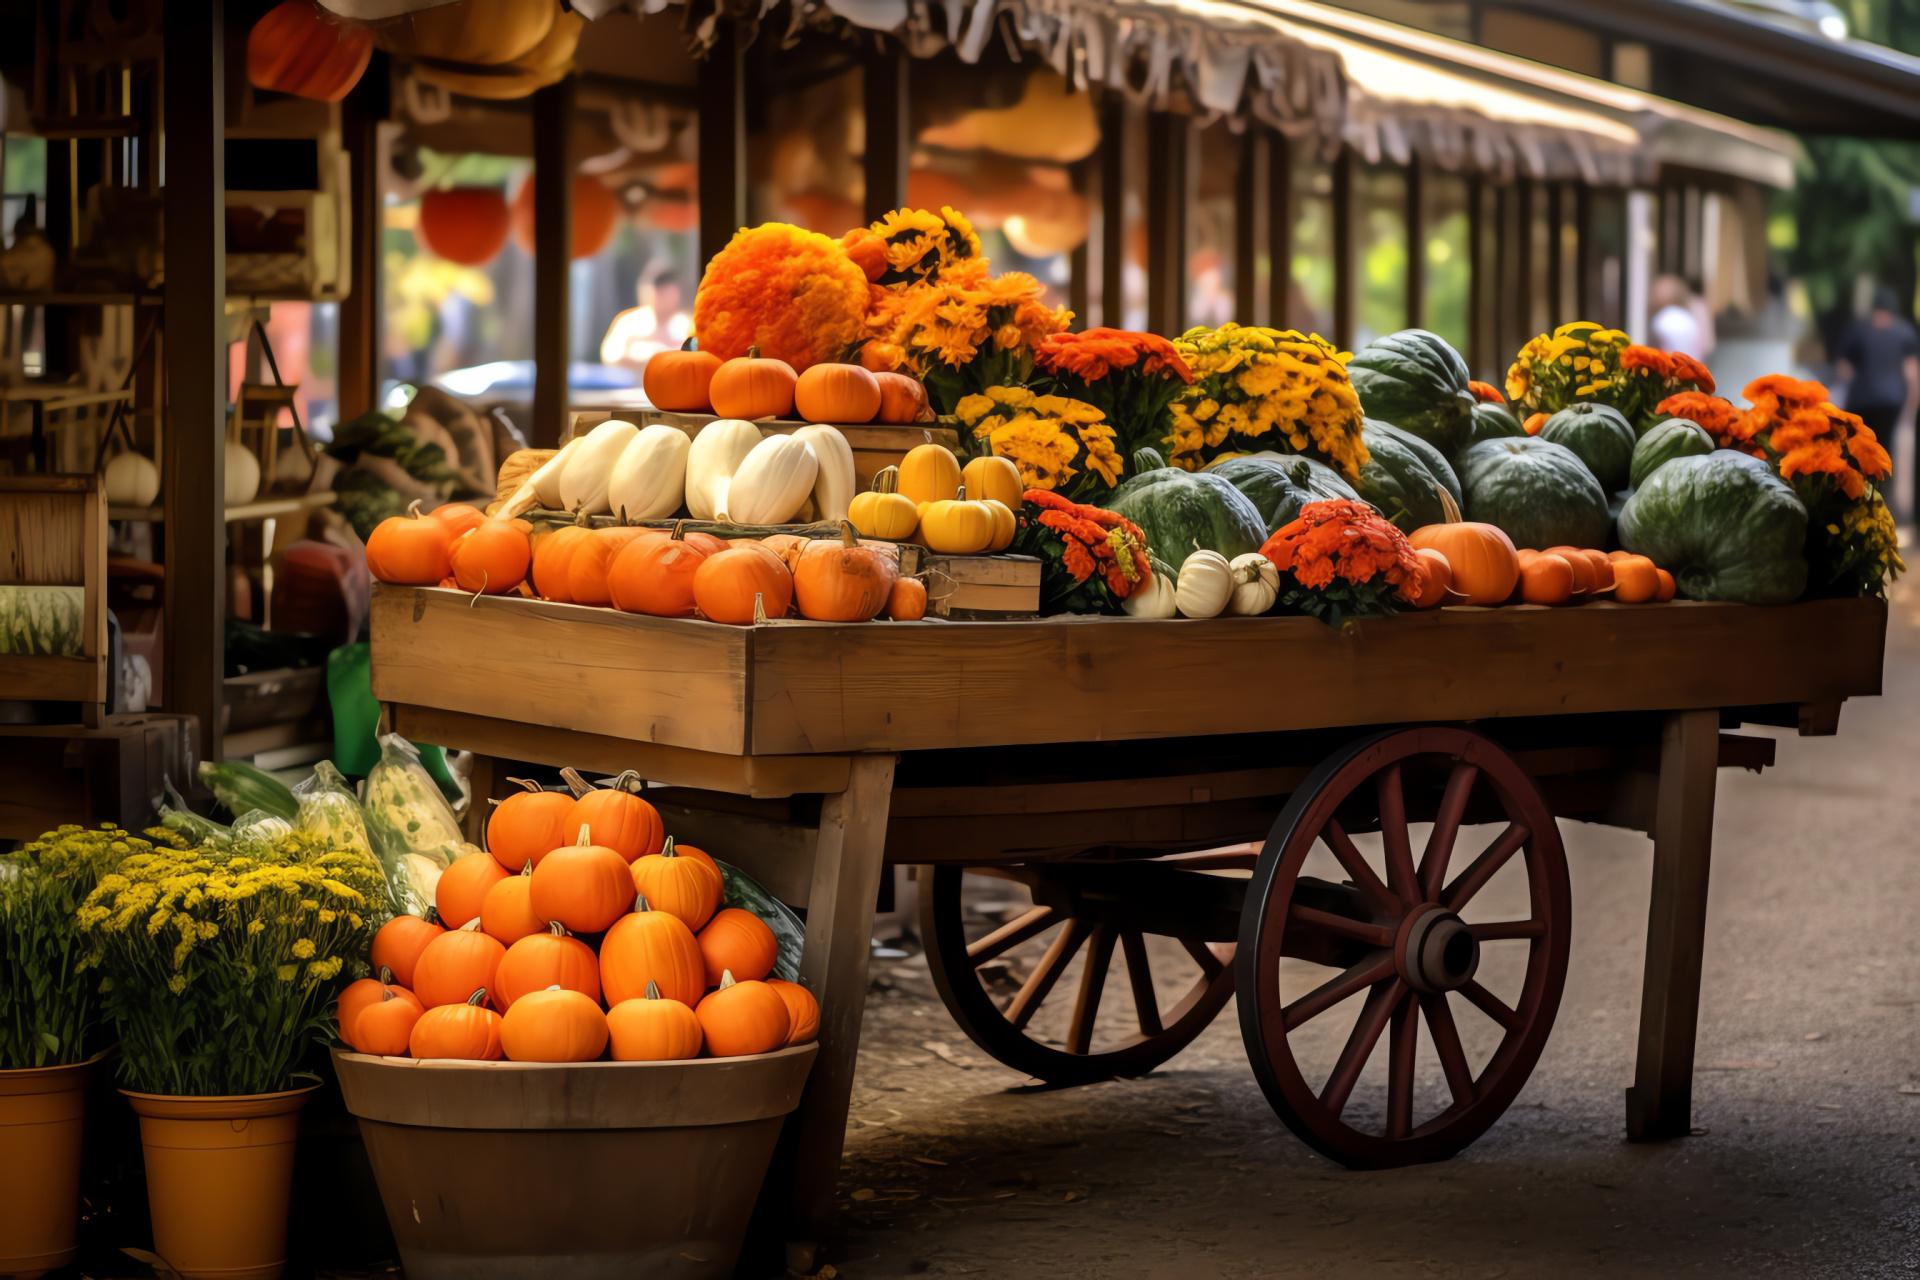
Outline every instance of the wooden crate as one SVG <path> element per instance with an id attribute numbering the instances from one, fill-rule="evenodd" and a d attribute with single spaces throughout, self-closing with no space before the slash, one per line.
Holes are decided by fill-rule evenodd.
<path id="1" fill-rule="evenodd" d="M 78 586 L 84 593 L 82 646 L 79 656 L 0 654 L 0 700 L 43 700 L 81 703 L 83 720 L 97 725 L 105 710 L 108 653 L 106 592 L 107 512 L 97 475 L 39 475 L 0 477 L 0 584 Z"/>
<path id="2" fill-rule="evenodd" d="M 932 552 L 912 544 L 900 544 L 901 574 L 926 573 L 929 614 L 957 620 L 1003 620 L 1013 618 L 1038 618 L 1040 605 L 1041 563 L 1036 557 L 1001 555 L 950 555 Z"/>

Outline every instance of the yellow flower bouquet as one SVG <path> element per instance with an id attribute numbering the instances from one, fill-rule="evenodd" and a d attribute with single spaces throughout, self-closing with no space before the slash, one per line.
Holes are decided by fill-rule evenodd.
<path id="1" fill-rule="evenodd" d="M 1666 416 L 1658 407 L 1666 397 L 1689 391 L 1711 392 L 1716 388 L 1710 372 L 1698 361 L 1681 352 L 1666 352 L 1632 344 L 1626 333 L 1588 321 L 1576 321 L 1530 339 L 1518 353 L 1506 376 L 1506 393 L 1531 434 L 1536 434 L 1547 417 L 1577 402 L 1593 402 L 1616 408 L 1641 435 Z"/>
<path id="2" fill-rule="evenodd" d="M 1370 458 L 1362 437 L 1363 411 L 1346 369 L 1346 356 L 1320 337 L 1227 323 L 1216 329 L 1192 328 L 1173 344 L 1193 374 L 1194 381 L 1171 406 L 1164 453 L 1170 465 L 1196 471 L 1222 453 L 1268 450 L 1290 451 L 1314 457 L 1355 478 Z"/>
<path id="3" fill-rule="evenodd" d="M 1098 407 L 1062 396 L 1039 394 L 1022 386 L 994 385 L 960 399 L 953 414 L 959 425 L 962 450 L 970 456 L 1002 456 L 1014 462 L 1020 473 L 1024 489 L 1058 493 L 1074 502 L 1098 502 L 1121 482 L 1127 462 L 1115 447 L 1115 430 Z"/>
<path id="4" fill-rule="evenodd" d="M 151 828 L 148 841 L 120 833 L 127 854 L 88 896 L 76 919 L 92 945 L 86 963 L 101 970 L 104 1003 L 120 1035 L 120 1080 L 133 1090 L 168 1095 L 248 1095 L 288 1090 L 310 1051 L 330 1029 L 330 1007 L 350 961 L 366 954 L 385 890 L 380 871 L 371 859 L 298 833 L 242 846 L 244 852 L 191 847 L 166 828 Z"/>
<path id="5" fill-rule="evenodd" d="M 41 1068 L 82 1062 L 105 1044 L 97 976 L 86 969 L 86 945 L 76 926 L 76 911 L 100 879 L 130 851 L 126 833 L 109 826 L 92 830 L 68 824 L 0 857 L 0 1071 Z"/>

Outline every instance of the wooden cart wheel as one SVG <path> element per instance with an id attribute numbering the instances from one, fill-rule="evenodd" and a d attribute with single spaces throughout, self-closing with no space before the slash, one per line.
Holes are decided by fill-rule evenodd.
<path id="1" fill-rule="evenodd" d="M 1152 876 L 1155 893 L 1062 890 L 1083 867 L 1055 864 L 969 868 L 942 866 L 921 871 L 923 937 L 932 978 L 955 1021 L 976 1045 L 1001 1063 L 1049 1083 L 1068 1085 L 1146 1074 L 1188 1045 L 1231 998 L 1234 984 L 1232 916 L 1211 928 L 1176 911 L 1135 912 L 1143 895 L 1162 903 L 1181 897 L 1182 882 L 1206 896 L 1219 887 L 1237 901 L 1244 880 L 1221 880 L 1195 868 L 1252 868 L 1251 853 L 1195 856 L 1130 864 L 1118 873 Z M 997 928 L 966 930 L 961 894 L 963 875 L 969 871 L 1027 884 L 1037 905 Z M 1155 934 L 1177 940 L 1199 974 L 1190 988 L 1166 1007 L 1156 992 L 1146 938 Z M 1051 939 L 1014 989 L 997 996 L 983 981 L 981 971 L 1021 945 Z M 1096 1025 L 1097 1013 L 1118 983 L 1110 981 L 1116 950 L 1124 958 L 1134 1015 L 1128 1031 L 1118 1036 Z M 1058 1043 L 1049 1043 L 1034 1026 L 1049 998 L 1071 1007 Z M 1086 955 L 1076 983 L 1059 983 L 1077 955 Z M 1057 1024 L 1060 1017 L 1042 1015 L 1042 1024 Z"/>
<path id="2" fill-rule="evenodd" d="M 1247 894 L 1236 964 L 1243 1038 L 1256 1076 L 1276 1112 L 1297 1135 L 1321 1153 L 1352 1168 L 1387 1168 L 1448 1158 L 1482 1135 L 1515 1099 L 1543 1050 L 1561 997 L 1568 956 L 1571 892 L 1555 817 L 1531 780 L 1500 745 L 1463 728 L 1429 727 L 1385 732 L 1356 741 L 1323 762 L 1290 799 L 1265 846 Z M 1498 830 L 1481 851 L 1456 855 L 1463 822 L 1492 822 Z M 1483 947 L 1518 994 L 1505 1000 L 1482 984 Z M 1329 854 L 1344 883 L 1301 874 L 1316 845 Z M 1431 815 L 1433 824 L 1416 867 L 1409 811 Z M 1349 833 L 1378 827 L 1380 874 Z M 1420 1022 L 1427 1027 L 1426 1090 L 1418 1089 Z M 1500 896 L 1524 919 L 1493 919 Z M 1463 1031 L 1484 1056 L 1477 1068 L 1463 1044 Z M 1283 998 L 1283 972 L 1290 967 L 1297 995 Z M 1366 1073 L 1384 1043 L 1385 1069 Z M 1481 893 L 1504 867 L 1500 893 Z M 1340 1017 L 1355 1018 L 1342 1042 Z"/>

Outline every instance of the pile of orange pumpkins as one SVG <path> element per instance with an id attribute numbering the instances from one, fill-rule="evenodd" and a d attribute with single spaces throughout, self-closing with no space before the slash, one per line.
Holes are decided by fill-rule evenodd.
<path id="1" fill-rule="evenodd" d="M 1666 603 L 1677 594 L 1673 576 L 1646 557 L 1627 552 L 1560 546 L 1540 549 L 1516 549 L 1506 533 L 1492 524 L 1451 519 L 1415 530 L 1408 539 L 1428 571 L 1425 588 L 1415 607 L 1428 608 L 1443 604 L 1563 606 L 1605 597 L 1622 604 Z"/>
<path id="2" fill-rule="evenodd" d="M 643 390 L 654 407 L 671 412 L 712 413 L 723 419 L 801 419 L 808 422 L 841 425 L 887 424 L 904 425 L 935 420 L 923 383 L 909 375 L 889 372 L 874 373 L 857 364 L 821 363 L 797 373 L 786 361 L 762 356 L 758 347 L 750 347 L 745 355 L 724 361 L 718 355 L 697 349 L 696 339 L 688 338 L 681 351 L 656 353 L 648 362 L 643 373 Z"/>
<path id="3" fill-rule="evenodd" d="M 340 1038 L 361 1053 L 424 1059 L 507 1060 L 524 1062 L 659 1061 L 761 1054 L 816 1038 L 819 1006 L 805 987 L 772 977 L 779 947 L 770 925 L 749 910 L 724 907 L 721 871 L 708 854 L 670 840 L 654 807 L 628 789 L 625 775 L 611 786 L 576 797 L 533 787 L 500 802 L 487 825 L 488 852 L 457 859 L 441 876 L 434 895 L 437 921 L 399 915 L 380 928 L 369 960 L 376 976 L 349 985 L 335 1007 Z"/>

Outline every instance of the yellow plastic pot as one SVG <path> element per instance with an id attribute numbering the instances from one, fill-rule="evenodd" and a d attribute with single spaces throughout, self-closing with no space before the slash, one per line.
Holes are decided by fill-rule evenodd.
<path id="1" fill-rule="evenodd" d="M 93 1062 L 28 1070 L 0 1071 L 0 1207 L 0 1275 L 28 1280 L 73 1262 L 75 1255 L 86 1078 Z"/>

